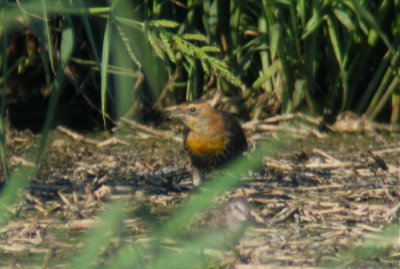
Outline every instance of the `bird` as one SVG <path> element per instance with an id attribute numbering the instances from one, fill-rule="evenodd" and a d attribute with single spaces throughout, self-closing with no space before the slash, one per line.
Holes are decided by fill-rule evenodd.
<path id="1" fill-rule="evenodd" d="M 222 168 L 235 159 L 241 156 L 247 150 L 248 146 L 247 140 L 244 132 L 237 120 L 233 116 L 228 113 L 215 108 L 205 101 L 189 101 L 176 106 L 168 111 L 168 117 L 172 119 L 178 119 L 185 125 L 184 136 L 184 148 L 190 158 L 192 166 L 192 182 L 194 187 L 200 186 L 204 173 L 217 169 Z"/>

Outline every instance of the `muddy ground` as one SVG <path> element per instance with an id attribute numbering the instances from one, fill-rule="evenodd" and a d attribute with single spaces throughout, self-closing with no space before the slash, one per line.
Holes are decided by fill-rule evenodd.
<path id="1" fill-rule="evenodd" d="M 380 232 L 391 224 L 398 223 L 400 212 L 400 134 L 376 131 L 343 133 L 321 132 L 313 128 L 304 130 L 304 126 L 289 128 L 293 138 L 288 145 L 276 152 L 266 154 L 261 167 L 248 173 L 237 188 L 224 194 L 220 201 L 222 205 L 236 200 L 244 204 L 249 214 L 245 216 L 248 224 L 241 238 L 224 251 L 203 252 L 210 258 L 206 267 L 213 268 L 315 268 L 331 263 L 347 264 L 348 268 L 399 268 L 400 251 L 399 234 L 384 239 Z M 15 215 L 0 231 L 0 267 L 5 268 L 65 268 L 68 260 L 82 247 L 80 240 L 85 231 L 95 226 L 97 214 L 111 201 L 125 201 L 128 218 L 124 220 L 124 235 L 113 243 L 117 249 L 119 244 L 132 243 L 144 236 L 151 237 L 146 222 L 160 223 L 179 207 L 193 192 L 190 182 L 190 165 L 179 141 L 169 132 L 162 132 L 124 125 L 112 135 L 107 133 L 82 135 L 61 127 L 51 132 L 43 161 L 37 175 L 33 177 L 27 189 L 21 193 L 21 198 L 18 204 L 9 209 Z M 37 150 L 39 137 L 27 131 L 13 131 L 8 137 L 7 156 L 11 169 L 19 165 L 26 166 L 33 165 L 26 157 Z M 247 125 L 249 137 L 253 146 L 263 139 L 274 139 L 275 131 Z M 347 259 L 343 257 L 370 239 L 384 248 L 369 255 L 352 255 Z M 218 223 L 211 214 L 202 222 Z M 221 214 L 214 214 L 215 218 L 231 214 L 228 209 Z"/>

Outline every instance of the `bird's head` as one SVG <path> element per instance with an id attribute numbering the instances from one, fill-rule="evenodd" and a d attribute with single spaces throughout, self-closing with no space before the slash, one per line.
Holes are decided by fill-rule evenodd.
<path id="1" fill-rule="evenodd" d="M 195 132 L 200 132 L 205 131 L 214 123 L 220 120 L 219 118 L 219 114 L 210 104 L 206 102 L 195 101 L 193 102 L 187 102 L 171 108 L 167 110 L 167 114 L 169 118 L 174 119 L 178 119 L 192 131 Z"/>

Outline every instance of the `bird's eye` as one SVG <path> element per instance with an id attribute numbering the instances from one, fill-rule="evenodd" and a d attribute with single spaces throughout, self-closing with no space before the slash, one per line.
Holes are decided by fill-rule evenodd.
<path id="1" fill-rule="evenodd" d="M 189 111 L 193 113 L 196 112 L 196 108 L 195 107 L 191 107 L 190 106 Z"/>

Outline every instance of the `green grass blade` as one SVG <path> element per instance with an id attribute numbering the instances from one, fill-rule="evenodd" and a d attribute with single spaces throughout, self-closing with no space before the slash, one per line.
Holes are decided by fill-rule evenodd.
<path id="1" fill-rule="evenodd" d="M 42 131 L 40 142 L 39 151 L 37 159 L 37 163 L 40 161 L 45 148 L 46 143 L 49 131 L 53 122 L 55 116 L 57 104 L 63 88 L 64 86 L 64 79 L 65 81 L 64 70 L 68 63 L 72 53 L 74 46 L 74 34 L 71 21 L 68 16 L 66 17 L 65 26 L 62 32 L 62 36 L 60 52 L 60 62 L 57 68 L 56 77 L 54 78 L 54 82 L 52 92 L 47 110 L 46 117 Z"/>
<path id="2" fill-rule="evenodd" d="M 360 4 L 358 0 L 352 0 L 352 1 L 356 14 L 365 20 L 377 33 L 382 40 L 393 55 L 396 53 L 396 49 L 394 47 L 391 43 L 388 37 L 384 32 L 381 27 L 379 23 L 375 18 L 375 16 L 370 13 L 365 7 Z M 382 2 L 382 7 L 381 5 L 382 12 L 390 6 L 390 1 L 386 0 Z"/>
<path id="3" fill-rule="evenodd" d="M 3 175 L 3 180 L 6 181 L 7 181 L 9 174 L 6 157 L 5 134 L 6 130 L 5 129 L 4 118 L 1 114 L 0 117 L 0 158 Z M 0 182 L 0 186 L 2 183 L 3 182 Z"/>
<path id="4" fill-rule="evenodd" d="M 275 25 L 271 25 L 270 29 L 269 27 L 270 40 L 270 44 L 271 57 L 275 59 L 278 53 L 278 49 L 281 44 L 282 37 L 281 34 L 281 25 L 278 23 L 273 24 Z"/>
<path id="5" fill-rule="evenodd" d="M 91 50 L 91 51 L 93 54 L 94 59 L 99 68 L 101 67 L 100 59 L 96 44 L 93 31 L 88 19 L 88 16 L 85 14 L 80 16 L 83 22 L 83 25 L 87 34 L 88 39 Z M 82 0 L 79 0 L 79 3 L 82 7 L 83 10 L 84 4 Z"/>
<path id="6" fill-rule="evenodd" d="M 379 89 L 382 85 L 386 85 L 382 88 L 385 88 L 387 84 L 386 81 L 388 80 L 387 71 L 390 63 L 390 59 L 389 53 L 386 53 L 375 72 L 368 85 L 361 99 L 356 106 L 356 111 L 358 114 L 362 114 L 366 109 L 369 106 L 374 104 L 373 95 L 377 96 L 380 92 Z"/>
<path id="7" fill-rule="evenodd" d="M 49 54 L 50 65 L 52 69 L 53 73 L 56 73 L 55 63 L 54 56 L 54 48 L 51 39 L 52 35 L 50 29 L 48 13 L 47 8 L 47 4 L 45 0 L 41 0 L 41 4 L 42 12 L 44 19 L 43 21 L 45 33 L 44 37 L 46 38 L 47 48 L 48 56 Z"/>
<path id="8" fill-rule="evenodd" d="M 346 29 L 350 32 L 354 32 L 356 31 L 356 27 L 354 24 L 352 19 L 348 13 L 343 10 L 338 8 L 334 8 L 333 11 L 334 14 L 336 18 L 340 21 L 342 25 L 344 25 Z"/>
<path id="9" fill-rule="evenodd" d="M 95 262 L 100 260 L 98 257 L 107 245 L 109 239 L 116 235 L 121 227 L 123 218 L 124 217 L 123 210 L 124 206 L 120 203 L 116 203 L 111 205 L 110 205 L 108 209 L 100 216 L 98 225 L 93 229 L 87 232 L 83 240 L 86 244 L 84 248 L 77 253 L 77 257 L 69 264 L 69 268 L 81 268 L 79 269 L 94 268 Z"/>
<path id="10" fill-rule="evenodd" d="M 343 54 L 342 47 L 339 34 L 339 30 L 336 23 L 334 21 L 330 15 L 327 15 L 326 17 L 328 28 L 329 37 L 331 42 L 334 53 L 335 56 L 341 70 L 343 69 Z"/>
<path id="11" fill-rule="evenodd" d="M 6 128 L 4 118 L 5 114 L 6 100 L 6 92 L 8 84 L 8 58 L 7 54 L 8 40 L 8 36 L 5 28 L 3 23 L 0 27 L 0 39 L 2 40 L 1 49 L 0 64 L 0 68 L 2 76 L 1 90 L 0 111 L 0 157 L 1 165 L 5 181 L 8 177 L 8 168 L 6 159 L 5 136 Z M 0 12 L 1 21 L 4 22 L 7 16 L 4 9 L 1 9 Z"/>
<path id="12" fill-rule="evenodd" d="M 18 198 L 18 194 L 19 190 L 23 188 L 27 185 L 29 177 L 33 175 L 33 169 L 21 166 L 14 169 L 13 173 L 3 188 L 0 193 L 0 226 L 4 225 L 10 218 L 11 216 L 9 213 L 8 209 L 11 205 L 15 204 Z"/>
<path id="13" fill-rule="evenodd" d="M 265 49 L 264 49 L 260 51 L 261 65 L 262 65 L 261 69 L 262 75 L 259 76 L 253 84 L 253 87 L 257 89 L 254 85 L 258 80 L 259 82 L 260 77 L 265 76 L 267 75 L 271 64 L 271 59 L 269 54 L 269 50 Z M 258 31 L 261 33 L 260 40 L 261 45 L 267 47 L 268 41 L 267 31 L 268 31 L 267 23 L 267 18 L 265 14 L 264 12 L 259 20 L 258 27 Z M 271 80 L 267 79 L 264 84 L 260 84 L 259 87 L 263 85 L 266 91 L 267 92 L 272 93 L 274 88 L 273 86 L 274 80 L 274 76 L 271 76 Z"/>
<path id="14" fill-rule="evenodd" d="M 390 87 L 385 88 L 385 90 L 382 96 L 376 101 L 376 105 L 372 106 L 372 104 L 368 109 L 366 113 L 368 117 L 369 118 L 374 120 L 383 109 L 389 102 L 389 100 L 391 96 L 400 85 L 399 81 L 397 77 L 394 77 L 391 82 L 389 86 Z"/>
<path id="15" fill-rule="evenodd" d="M 210 261 L 210 257 L 204 254 L 204 249 L 223 251 L 232 246 L 232 241 L 242 235 L 246 226 L 243 222 L 243 226 L 238 228 L 237 230 L 227 230 L 222 227 L 222 230 L 212 231 L 208 231 L 194 239 L 188 239 L 182 242 L 179 246 L 181 250 L 179 251 L 170 251 L 166 250 L 159 256 L 157 258 L 154 263 L 150 263 L 146 268 L 151 269 L 178 268 L 193 268 L 194 263 L 199 268 L 209 268 L 207 266 Z"/>
<path id="16" fill-rule="evenodd" d="M 393 224 L 389 225 L 380 232 L 375 234 L 371 234 L 367 235 L 368 239 L 362 242 L 351 248 L 339 251 L 334 261 L 328 261 L 321 264 L 324 268 L 363 268 L 368 267 L 368 261 L 375 261 L 388 256 L 388 252 L 391 248 L 395 249 L 398 244 L 400 227 L 400 223 L 398 221 Z M 382 266 L 385 264 L 382 260 L 379 264 Z"/>
<path id="17" fill-rule="evenodd" d="M 264 69 L 263 73 L 261 74 L 253 84 L 252 87 L 256 89 L 258 89 L 264 84 L 274 77 L 278 71 L 280 66 L 280 61 L 275 61 L 273 64 Z"/>
<path id="18" fill-rule="evenodd" d="M 107 112 L 107 110 L 106 106 L 107 100 L 108 76 L 107 73 L 109 61 L 110 49 L 110 36 L 111 20 L 109 19 L 108 18 L 107 22 L 104 35 L 103 42 L 102 56 L 101 69 L 101 107 L 103 119 L 104 128 L 106 128 L 106 118 L 105 116 Z"/>
<path id="19" fill-rule="evenodd" d="M 306 39 L 309 35 L 313 34 L 319 28 L 322 23 L 322 19 L 318 6 L 318 4 L 314 4 L 313 7 L 313 14 L 311 18 L 307 23 L 305 27 L 304 32 L 302 36 L 302 39 Z"/>

